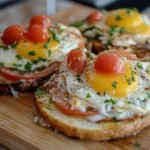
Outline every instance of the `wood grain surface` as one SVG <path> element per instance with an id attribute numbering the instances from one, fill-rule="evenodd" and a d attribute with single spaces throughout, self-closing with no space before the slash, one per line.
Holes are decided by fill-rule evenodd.
<path id="1" fill-rule="evenodd" d="M 87 141 L 83 141 L 76 139 L 70 138 L 58 132 L 56 134 L 51 128 L 44 128 L 38 125 L 34 124 L 33 120 L 34 116 L 32 112 L 33 105 L 32 96 L 27 94 L 22 96 L 18 99 L 16 99 L 11 96 L 0 96 L 0 144 L 1 144 L 13 150 L 123 150 L 130 150 L 137 149 L 146 150 L 150 150 L 150 127 L 145 129 L 140 133 L 136 136 L 132 136 L 128 138 L 122 139 L 117 140 L 119 141 L 97 142 Z M 84 6 L 78 5 L 74 5 L 71 7 L 63 11 L 59 12 L 54 16 L 49 17 L 54 21 L 55 21 L 67 24 L 73 19 L 79 19 L 83 18 L 89 14 L 93 9 Z M 136 142 L 140 143 L 140 147 L 136 147 L 135 144 Z"/>

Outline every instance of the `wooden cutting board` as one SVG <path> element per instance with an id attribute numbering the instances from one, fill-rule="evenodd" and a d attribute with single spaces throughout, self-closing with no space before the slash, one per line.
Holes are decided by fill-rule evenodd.
<path id="1" fill-rule="evenodd" d="M 150 150 L 150 127 L 145 129 L 139 134 L 137 136 L 133 136 L 128 138 L 117 140 L 119 141 L 99 142 L 83 141 L 76 139 L 70 138 L 60 133 L 55 133 L 52 129 L 44 128 L 40 126 L 33 123 L 33 119 L 34 115 L 33 116 L 32 110 L 33 106 L 32 95 L 25 94 L 27 95 L 21 97 L 17 100 L 11 96 L 0 96 L 0 143 L 10 149 L 15 150 L 119 150 L 124 149 L 131 150 L 135 149 Z M 51 16 L 51 20 L 59 22 L 58 21 L 62 23 L 69 24 L 71 20 L 77 19 L 81 19 L 87 16 L 93 9 L 83 6 L 79 5 L 74 5 L 68 9 L 58 12 L 55 16 Z M 136 147 L 135 144 L 136 142 L 140 143 L 141 147 Z"/>

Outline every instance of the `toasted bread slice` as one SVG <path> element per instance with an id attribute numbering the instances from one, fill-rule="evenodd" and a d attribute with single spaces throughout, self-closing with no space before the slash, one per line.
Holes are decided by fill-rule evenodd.
<path id="1" fill-rule="evenodd" d="M 50 75 L 57 71 L 58 67 L 59 67 L 59 63 L 55 62 L 53 63 L 49 66 L 50 72 L 51 73 L 47 76 L 39 79 L 29 80 L 28 81 L 22 80 L 16 80 L 18 81 L 10 80 L 6 79 L 4 76 L 0 75 L 0 93 L 7 93 L 11 94 L 12 93 L 12 89 L 19 92 L 30 92 L 28 91 L 32 92 L 30 91 L 34 92 L 36 89 L 38 87 L 48 81 Z"/>
<path id="2" fill-rule="evenodd" d="M 50 101 L 50 98 L 48 94 L 45 94 L 39 97 L 37 94 L 34 102 L 37 110 L 39 114 L 43 117 L 45 121 L 51 123 L 49 124 L 57 130 L 71 137 L 76 137 L 80 139 L 91 140 L 98 141 L 105 140 L 109 140 L 113 139 L 126 137 L 130 135 L 132 135 L 139 132 L 140 131 L 144 128 L 150 125 L 150 114 L 142 117 L 126 120 L 116 122 L 114 121 L 106 121 L 96 122 L 91 122 L 87 120 L 83 117 L 75 116 L 69 116 L 59 111 L 54 102 Z"/>

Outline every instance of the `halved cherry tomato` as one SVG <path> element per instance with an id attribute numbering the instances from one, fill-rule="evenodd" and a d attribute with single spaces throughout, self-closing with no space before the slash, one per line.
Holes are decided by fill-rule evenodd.
<path id="1" fill-rule="evenodd" d="M 103 15 L 100 11 L 96 11 L 92 13 L 91 13 L 89 17 L 88 16 L 88 21 L 91 22 L 97 22 L 101 20 L 103 16 Z"/>
<path id="2" fill-rule="evenodd" d="M 51 23 L 49 18 L 44 15 L 37 15 L 33 17 L 32 18 L 30 21 L 29 29 L 32 25 L 36 24 L 41 26 L 47 29 L 48 28 L 51 26 Z"/>
<path id="3" fill-rule="evenodd" d="M 36 42 L 46 42 L 48 39 L 48 33 L 46 29 L 40 26 L 35 24 L 36 25 L 33 25 L 29 28 L 27 34 L 26 32 L 26 37 L 29 41 Z"/>
<path id="4" fill-rule="evenodd" d="M 86 54 L 79 49 L 75 49 L 71 51 L 70 52 L 68 55 L 67 61 L 68 65 L 69 68 L 73 69 L 76 73 L 80 75 L 81 74 L 83 73 L 84 69 L 85 65 L 86 67 L 87 62 L 87 58 Z"/>
<path id="5" fill-rule="evenodd" d="M 90 116 L 98 113 L 95 111 L 90 111 L 88 110 L 83 112 L 78 110 L 75 110 L 71 109 L 71 108 L 70 104 L 63 100 L 63 98 L 61 98 L 57 101 L 55 101 L 56 107 L 62 112 L 68 115 L 84 116 Z"/>
<path id="6" fill-rule="evenodd" d="M 94 66 L 96 71 L 98 72 L 109 73 L 115 73 L 113 74 L 124 73 L 125 71 L 125 65 L 121 59 L 117 56 L 115 54 L 109 53 L 105 53 L 98 55 L 98 56 L 95 62 L 95 66 Z"/>
<path id="7" fill-rule="evenodd" d="M 52 70 L 56 70 L 56 69 L 58 65 L 59 64 L 53 64 L 52 63 L 53 67 L 50 66 L 41 71 L 37 72 L 38 71 L 34 72 L 30 72 L 22 74 L 21 74 L 17 71 L 12 70 L 10 69 L 4 68 L 0 68 L 0 73 L 6 78 L 10 80 L 14 80 L 23 79 L 27 80 L 34 79 L 38 79 L 49 75 L 53 72 L 55 72 Z"/>
<path id="8" fill-rule="evenodd" d="M 19 25 L 12 25 L 7 28 L 5 30 L 2 36 L 2 39 L 3 43 L 7 45 L 11 45 L 15 42 L 17 42 L 24 38 L 25 29 L 21 26 Z"/>

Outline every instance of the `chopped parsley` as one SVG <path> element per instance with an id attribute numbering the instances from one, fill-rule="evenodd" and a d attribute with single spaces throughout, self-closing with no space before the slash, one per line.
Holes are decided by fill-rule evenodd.
<path id="1" fill-rule="evenodd" d="M 16 47 L 18 43 L 16 41 L 10 46 L 13 48 L 15 48 Z"/>
<path id="2" fill-rule="evenodd" d="M 112 84 L 112 85 L 115 89 L 117 85 L 117 82 L 115 80 Z"/>
<path id="3" fill-rule="evenodd" d="M 90 53 L 87 52 L 86 54 L 87 58 L 89 58 L 91 61 L 93 58 Z"/>
<path id="4" fill-rule="evenodd" d="M 111 40 L 107 40 L 107 43 L 105 44 L 111 45 Z"/>
<path id="5" fill-rule="evenodd" d="M 10 48 L 6 45 L 0 45 L 0 48 L 3 48 L 3 50 L 8 50 Z"/>
<path id="6" fill-rule="evenodd" d="M 119 120 L 115 117 L 111 118 L 116 122 Z"/>
<path id="7" fill-rule="evenodd" d="M 49 31 L 52 35 L 53 39 L 57 41 L 59 43 L 60 43 L 60 39 L 59 38 L 55 32 L 54 30 L 49 29 Z"/>
<path id="8" fill-rule="evenodd" d="M 136 72 L 132 70 L 131 75 L 135 75 L 136 73 Z"/>
<path id="9" fill-rule="evenodd" d="M 20 60 L 21 59 L 23 58 L 19 55 L 16 55 L 16 58 Z"/>
<path id="10" fill-rule="evenodd" d="M 133 76 L 128 78 L 125 76 L 125 78 L 128 83 L 128 85 L 131 85 L 132 82 L 136 80 L 135 79 Z"/>
<path id="11" fill-rule="evenodd" d="M 36 91 L 36 94 L 39 96 L 41 96 L 45 94 L 47 92 L 43 90 L 42 91 L 39 87 Z"/>
<path id="12" fill-rule="evenodd" d="M 86 98 L 91 98 L 91 94 L 89 92 L 86 96 Z"/>
<path id="13" fill-rule="evenodd" d="M 94 29 L 98 29 L 99 30 L 97 27 L 93 26 L 88 28 L 87 28 L 82 31 L 82 33 L 86 33 L 86 32 Z"/>
<path id="14" fill-rule="evenodd" d="M 139 12 L 138 8 L 135 7 L 131 9 L 134 11 Z"/>
<path id="15" fill-rule="evenodd" d="M 137 63 L 137 67 L 141 69 L 143 69 L 143 66 L 139 63 Z"/>
<path id="16" fill-rule="evenodd" d="M 82 19 L 81 21 L 77 21 L 72 24 L 71 25 L 71 26 L 80 27 L 84 25 L 85 23 Z"/>
<path id="17" fill-rule="evenodd" d="M 136 141 L 134 145 L 134 146 L 139 147 L 142 145 Z"/>
<path id="18" fill-rule="evenodd" d="M 13 66 L 17 67 L 21 67 L 23 65 L 19 64 L 13 64 Z"/>
<path id="19" fill-rule="evenodd" d="M 77 75 L 76 78 L 78 81 L 79 82 L 81 82 L 81 79 L 79 75 Z"/>
<path id="20" fill-rule="evenodd" d="M 51 36 L 50 39 L 49 37 L 46 43 L 45 43 L 43 47 L 46 49 L 47 49 L 49 44 L 51 40 Z"/>
<path id="21" fill-rule="evenodd" d="M 51 50 L 48 50 L 48 56 L 51 56 Z"/>
<path id="22" fill-rule="evenodd" d="M 0 62 L 0 68 L 4 67 L 4 63 Z"/>
<path id="23" fill-rule="evenodd" d="M 35 56 L 36 55 L 35 51 L 30 51 L 28 54 L 28 55 Z"/>
<path id="24" fill-rule="evenodd" d="M 112 26 L 109 31 L 108 31 L 111 36 L 116 32 L 116 26 Z"/>
<path id="25" fill-rule="evenodd" d="M 31 71 L 32 63 L 28 62 L 27 62 L 24 67 L 27 72 L 30 72 Z"/>
<path id="26" fill-rule="evenodd" d="M 121 20 L 121 16 L 120 15 L 116 15 L 115 19 L 117 20 Z"/>
<path id="27" fill-rule="evenodd" d="M 112 103 L 113 105 L 116 104 L 116 100 L 111 99 L 107 99 L 103 102 L 106 103 Z"/>
<path id="28" fill-rule="evenodd" d="M 147 92 L 146 94 L 149 99 L 150 97 L 150 92 Z"/>
<path id="29" fill-rule="evenodd" d="M 124 32 L 124 28 L 120 28 L 119 32 L 122 33 Z"/>
<path id="30" fill-rule="evenodd" d="M 130 15 L 132 11 L 132 9 L 127 9 L 126 13 L 127 11 L 127 15 L 128 13 Z"/>

